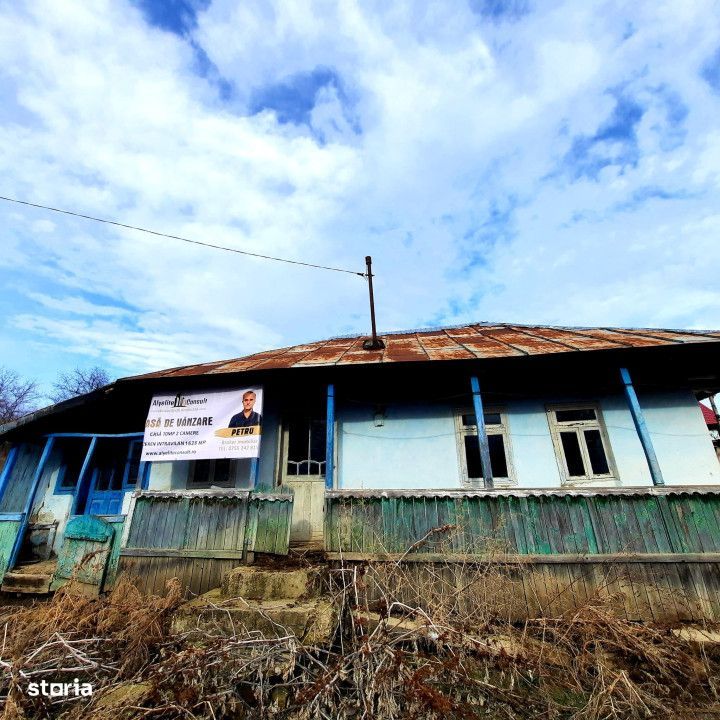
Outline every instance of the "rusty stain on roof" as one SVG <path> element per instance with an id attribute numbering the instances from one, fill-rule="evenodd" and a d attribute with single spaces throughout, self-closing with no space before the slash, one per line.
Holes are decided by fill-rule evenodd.
<path id="1" fill-rule="evenodd" d="M 363 349 L 364 336 L 332 339 L 262 352 L 234 359 L 186 366 L 136 376 L 131 379 L 193 376 L 191 375 L 235 373 L 243 371 L 303 367 L 427 361 L 461 360 L 540 355 L 654 346 L 673 346 L 694 343 L 720 342 L 720 331 L 602 328 L 576 328 L 475 323 L 466 326 L 404 332 L 380 335 L 385 344 L 385 349 L 370 351 Z"/>

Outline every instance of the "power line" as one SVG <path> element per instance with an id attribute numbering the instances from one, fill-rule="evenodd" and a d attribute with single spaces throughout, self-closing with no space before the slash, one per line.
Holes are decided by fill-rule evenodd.
<path id="1" fill-rule="evenodd" d="M 146 233 L 161 237 L 177 240 L 196 245 L 231 252 L 242 255 L 320 269 L 351 274 L 366 278 L 365 273 L 351 270 L 272 256 L 226 247 L 153 230 L 71 211 L 3 196 L 0 196 L 0 200 L 42 209 L 119 227 Z"/>

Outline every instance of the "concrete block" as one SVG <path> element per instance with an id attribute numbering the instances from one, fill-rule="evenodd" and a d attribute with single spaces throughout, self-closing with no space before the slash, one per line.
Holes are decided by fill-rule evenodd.
<path id="1" fill-rule="evenodd" d="M 317 595 L 317 579 L 319 571 L 314 568 L 290 570 L 275 570 L 244 566 L 240 566 L 229 571 L 224 574 L 221 587 L 222 595 L 226 598 L 240 597 L 249 600 L 293 600 Z"/>
<path id="2" fill-rule="evenodd" d="M 265 638 L 281 638 L 290 635 L 307 644 L 320 645 L 329 643 L 336 626 L 338 615 L 335 606 L 327 600 L 315 598 L 302 602 L 283 600 L 253 600 L 240 598 L 228 599 L 224 598 L 220 589 L 215 589 L 183 605 L 173 615 L 172 630 L 176 633 L 199 631 L 204 636 L 243 636 L 253 632 L 260 632 Z"/>

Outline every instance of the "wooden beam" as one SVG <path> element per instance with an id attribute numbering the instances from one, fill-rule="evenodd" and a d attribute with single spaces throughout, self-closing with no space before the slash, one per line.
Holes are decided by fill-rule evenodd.
<path id="1" fill-rule="evenodd" d="M 92 436 L 87 453 L 86 454 L 75 488 L 74 497 L 70 515 L 77 515 L 78 513 L 80 499 L 83 488 L 83 481 L 90 463 L 97 440 L 97 436 Z"/>
<path id="2" fill-rule="evenodd" d="M 54 438 L 50 437 L 46 440 L 45 446 L 36 470 L 30 490 L 23 511 L 23 517 L 21 521 L 7 567 L 8 571 L 13 569 L 17 561 L 28 524 L 34 501 L 44 468 L 46 464 L 54 443 Z"/>
<path id="3" fill-rule="evenodd" d="M 10 450 L 8 454 L 1 474 L 0 475 L 0 502 L 2 501 L 3 495 L 8 483 L 10 475 L 14 466 L 18 452 L 18 446 L 14 445 Z"/>
<path id="4" fill-rule="evenodd" d="M 335 393 L 333 384 L 328 384 L 327 389 L 326 433 L 326 457 L 325 480 L 326 488 L 331 490 L 334 485 L 334 465 L 335 443 Z"/>
<path id="5" fill-rule="evenodd" d="M 488 439 L 484 419 L 484 413 L 480 388 L 479 380 L 477 376 L 470 377 L 473 399 L 473 403 L 476 419 L 477 434 L 481 460 L 484 484 L 485 488 L 493 488 L 493 480 Z"/>
<path id="6" fill-rule="evenodd" d="M 122 548 L 120 551 L 120 557 L 167 557 L 190 558 L 225 559 L 243 559 L 244 551 L 214 550 L 198 549 L 194 550 L 178 549 L 148 548 Z"/>
<path id="7" fill-rule="evenodd" d="M 631 379 L 630 374 L 627 368 L 620 368 L 620 373 L 623 384 L 626 397 L 632 417 L 634 423 L 648 464 L 653 484 L 657 486 L 661 486 L 665 485 L 661 470 L 656 456 L 652 442 L 638 398 Z"/>
<path id="8" fill-rule="evenodd" d="M 555 564 L 600 564 L 645 563 L 720 563 L 720 553 L 674 553 L 650 554 L 624 553 L 589 555 L 571 554 L 543 555 L 512 555 L 498 554 L 494 555 L 423 553 L 414 553 L 407 555 L 400 553 L 349 553 L 329 552 L 325 554 L 327 560 L 353 562 L 388 562 L 437 563 L 458 563 L 492 565 Z"/>

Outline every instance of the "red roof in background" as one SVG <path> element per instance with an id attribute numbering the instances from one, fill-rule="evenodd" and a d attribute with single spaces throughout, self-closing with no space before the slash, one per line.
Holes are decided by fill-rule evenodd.
<path id="1" fill-rule="evenodd" d="M 702 403 L 699 403 L 702 413 L 703 417 L 705 421 L 708 426 L 713 426 L 718 424 L 715 416 L 711 408 L 708 407 Z"/>
<path id="2" fill-rule="evenodd" d="M 580 352 L 586 351 L 720 342 L 720 331 L 600 328 L 580 328 L 481 323 L 464 326 L 381 334 L 386 347 L 381 350 L 363 350 L 363 342 L 368 336 L 332 339 L 262 352 L 234 359 L 191 365 L 148 373 L 130 379 L 193 376 L 271 369 L 423 361 L 464 360 Z"/>

